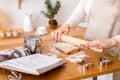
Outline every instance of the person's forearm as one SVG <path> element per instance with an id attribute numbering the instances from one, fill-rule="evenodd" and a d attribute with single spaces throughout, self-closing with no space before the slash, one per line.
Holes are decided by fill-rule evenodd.
<path id="1" fill-rule="evenodd" d="M 70 25 L 66 23 L 62 25 L 61 28 L 66 28 L 70 29 Z"/>

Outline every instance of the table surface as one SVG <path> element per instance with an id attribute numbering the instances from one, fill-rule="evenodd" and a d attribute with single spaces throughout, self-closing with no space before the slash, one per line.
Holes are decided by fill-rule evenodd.
<path id="1" fill-rule="evenodd" d="M 77 63 L 72 63 L 66 60 L 64 61 L 68 62 L 63 66 L 57 68 L 43 74 L 39 76 L 37 76 L 26 74 L 23 75 L 23 80 L 79 80 L 85 78 L 92 77 L 100 75 L 109 73 L 113 72 L 118 71 L 120 70 L 120 66 L 117 65 L 120 65 L 120 61 L 114 57 L 107 53 L 101 53 L 95 52 L 91 50 L 87 49 L 89 50 L 84 50 L 87 54 L 89 57 L 85 58 L 91 60 L 94 64 L 94 68 L 92 68 L 89 70 L 84 71 L 84 72 L 81 70 L 79 70 L 78 65 Z M 6 49 L 19 46 L 23 46 L 24 44 L 24 42 L 23 37 L 19 37 L 21 38 L 14 38 L 4 39 L 0 39 L 0 50 Z M 112 64 L 107 66 L 101 67 L 99 67 L 98 63 L 100 56 L 102 56 L 105 55 L 111 58 L 112 60 Z M 73 37 L 83 38 L 85 31 L 85 29 L 83 28 L 73 28 L 68 35 L 75 36 Z M 43 40 L 43 51 L 44 53 L 44 48 L 51 42 L 52 42 L 50 35 L 51 34 L 46 34 L 47 35 L 44 35 L 42 40 Z M 0 69 L 0 80 L 7 80 L 7 75 L 4 69 Z M 59 57 L 63 58 L 64 60 L 67 55 L 59 55 Z M 35 32 L 32 32 L 28 33 L 23 34 L 25 35 L 29 35 L 34 33 Z"/>

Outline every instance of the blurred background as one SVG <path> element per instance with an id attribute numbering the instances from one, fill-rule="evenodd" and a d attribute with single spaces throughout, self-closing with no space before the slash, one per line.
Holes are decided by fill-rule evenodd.
<path id="1" fill-rule="evenodd" d="M 7 16 L 9 20 L 9 24 L 10 23 L 8 27 L 23 27 L 24 23 L 24 18 L 26 14 L 32 15 L 32 22 L 34 27 L 41 26 L 47 26 L 48 22 L 48 18 L 47 18 L 40 13 L 40 11 L 42 11 L 46 9 L 45 6 L 44 1 L 46 0 L 22 0 L 21 7 L 21 9 L 18 8 L 18 0 L 0 0 L 0 7 L 2 10 Z M 80 0 L 60 0 L 61 4 L 61 7 L 57 15 L 55 15 L 55 19 L 57 20 L 59 25 L 63 24 L 68 18 L 71 14 L 75 8 L 79 1 Z M 53 2 L 57 0 L 51 0 L 52 3 L 55 3 Z"/>

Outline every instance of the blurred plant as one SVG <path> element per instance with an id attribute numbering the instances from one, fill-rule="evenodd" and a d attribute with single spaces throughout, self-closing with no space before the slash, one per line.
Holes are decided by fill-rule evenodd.
<path id="1" fill-rule="evenodd" d="M 46 0 L 45 3 L 45 4 L 47 11 L 45 12 L 46 11 L 41 11 L 41 13 L 45 16 L 50 19 L 53 19 L 54 17 L 58 12 L 61 6 L 61 4 L 59 0 L 56 0 L 56 2 L 54 6 L 52 4 L 50 0 Z"/>

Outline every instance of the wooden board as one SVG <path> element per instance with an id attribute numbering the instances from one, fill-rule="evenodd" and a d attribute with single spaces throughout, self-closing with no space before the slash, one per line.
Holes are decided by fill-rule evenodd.
<path id="1" fill-rule="evenodd" d="M 7 15 L 4 13 L 2 9 L 0 9 L 0 30 L 3 29 L 8 26 L 9 23 Z"/>

